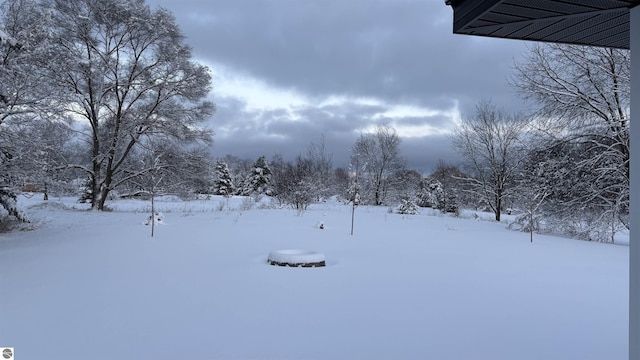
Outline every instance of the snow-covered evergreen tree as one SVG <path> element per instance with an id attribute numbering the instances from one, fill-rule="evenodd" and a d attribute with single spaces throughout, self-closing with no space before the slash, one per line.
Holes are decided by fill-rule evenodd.
<path id="1" fill-rule="evenodd" d="M 416 203 L 416 199 L 410 196 L 403 196 L 401 199 L 401 203 L 398 208 L 397 211 L 399 214 L 414 215 L 419 213 L 419 207 Z"/>
<path id="2" fill-rule="evenodd" d="M 80 195 L 78 201 L 80 203 L 85 203 L 89 202 L 92 197 L 92 191 L 91 180 L 92 179 L 88 178 L 83 181 L 81 186 L 79 190 L 80 190 Z"/>
<path id="3" fill-rule="evenodd" d="M 450 189 L 449 191 L 445 191 L 443 184 L 435 178 L 430 176 L 422 179 L 420 183 L 420 187 L 416 195 L 416 203 L 421 207 L 428 207 L 440 210 L 441 212 L 454 213 L 458 214 L 460 205 L 458 201 L 455 189 Z"/>
<path id="4" fill-rule="evenodd" d="M 215 195 L 231 196 L 235 192 L 233 181 L 227 164 L 223 159 L 219 159 L 215 166 L 216 179 L 214 181 L 214 188 L 213 190 Z"/>
<path id="5" fill-rule="evenodd" d="M 417 204 L 422 207 L 430 207 L 436 209 L 440 209 L 444 203 L 444 192 L 441 182 L 433 178 L 427 177 L 422 179 L 417 197 Z"/>
<path id="6" fill-rule="evenodd" d="M 245 180 L 245 182 L 242 193 L 244 195 L 264 194 L 271 195 L 271 191 L 270 187 L 271 183 L 271 171 L 265 156 L 261 156 L 256 161 Z"/>

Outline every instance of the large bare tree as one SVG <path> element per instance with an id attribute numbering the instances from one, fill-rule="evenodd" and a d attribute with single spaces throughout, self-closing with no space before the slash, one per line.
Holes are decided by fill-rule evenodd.
<path id="1" fill-rule="evenodd" d="M 467 172 L 470 176 L 464 179 L 469 183 L 470 191 L 494 212 L 496 221 L 500 221 L 504 203 L 515 187 L 515 179 L 520 156 L 519 150 L 521 137 L 526 129 L 527 122 L 524 117 L 517 115 L 509 115 L 502 109 L 487 100 L 483 100 L 476 107 L 476 111 L 472 116 L 464 117 L 455 130 L 453 138 L 453 145 L 464 158 Z"/>
<path id="2" fill-rule="evenodd" d="M 405 160 L 402 156 L 399 149 L 400 139 L 394 128 L 389 125 L 380 125 L 376 127 L 374 132 L 370 133 L 362 134 L 356 142 L 352 150 L 352 163 L 359 164 L 363 170 L 361 185 L 362 187 L 363 195 L 375 205 L 381 205 L 385 203 L 389 190 L 393 188 L 394 184 L 394 175 L 400 170 L 405 169 Z"/>
<path id="3" fill-rule="evenodd" d="M 207 67 L 192 60 L 191 52 L 173 16 L 165 9 L 152 10 L 143 0 L 46 0 L 45 5 L 51 9 L 52 19 L 50 30 L 54 41 L 62 46 L 63 64 L 50 71 L 48 80 L 60 90 L 59 102 L 65 105 L 64 114 L 86 125 L 78 133 L 87 146 L 88 164 L 70 164 L 69 166 L 83 169 L 89 178 L 90 186 L 89 198 L 93 209 L 103 209 L 109 193 L 131 177 L 140 176 L 139 170 L 128 166 L 127 158 L 145 137 L 159 134 L 184 142 L 200 140 L 211 141 L 211 133 L 200 126 L 214 111 L 213 104 L 204 100 L 210 89 L 211 78 Z"/>
<path id="4" fill-rule="evenodd" d="M 536 44 L 531 47 L 525 60 L 515 64 L 516 73 L 512 83 L 523 97 L 533 101 L 538 107 L 538 129 L 541 136 L 540 150 L 549 152 L 554 148 L 580 148 L 583 155 L 568 164 L 575 174 L 581 172 L 585 190 L 569 201 L 562 201 L 573 209 L 599 208 L 601 212 L 614 213 L 628 228 L 629 179 L 630 61 L 630 52 L 626 50 L 553 44 Z"/>

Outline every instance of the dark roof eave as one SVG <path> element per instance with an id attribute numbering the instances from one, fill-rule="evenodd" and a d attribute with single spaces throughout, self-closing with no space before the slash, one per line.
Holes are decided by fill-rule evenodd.
<path id="1" fill-rule="evenodd" d="M 577 5 L 573 3 L 570 8 L 566 8 L 566 4 L 560 1 L 547 0 L 538 2 L 533 1 L 524 6 L 517 5 L 515 1 L 495 0 L 479 2 L 475 0 L 444 0 L 445 4 L 452 7 L 454 11 L 454 33 L 502 38 L 608 47 L 629 49 L 629 9 L 640 5 L 640 0 L 598 0 L 599 7 L 588 6 L 589 1 Z"/>

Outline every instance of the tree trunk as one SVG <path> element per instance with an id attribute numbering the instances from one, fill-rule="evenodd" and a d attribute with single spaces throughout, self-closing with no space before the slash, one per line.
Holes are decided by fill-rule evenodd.
<path id="1" fill-rule="evenodd" d="M 533 238 L 534 228 L 533 223 L 534 219 L 533 212 L 535 210 L 531 210 L 530 213 L 529 225 L 530 235 L 530 242 L 533 243 Z"/>
<path id="2" fill-rule="evenodd" d="M 354 225 L 355 209 L 356 205 L 355 204 L 355 199 L 354 202 L 352 204 L 351 228 L 351 236 L 353 235 L 354 229 Z"/>
<path id="3" fill-rule="evenodd" d="M 155 223 L 155 217 L 156 219 L 155 210 L 155 180 L 153 174 L 153 170 L 150 175 L 151 179 L 151 216 L 152 220 L 151 225 L 151 237 L 154 237 Z"/>
<path id="4" fill-rule="evenodd" d="M 107 187 L 106 186 L 102 188 L 100 192 L 101 195 L 99 199 L 98 200 L 97 210 L 102 211 L 106 210 L 105 209 L 105 205 L 106 199 L 108 195 L 109 191 Z"/>
<path id="5" fill-rule="evenodd" d="M 105 211 L 105 204 L 109 194 L 111 190 L 112 180 L 112 171 L 108 169 L 107 169 L 104 181 L 103 182 L 100 191 L 100 196 L 99 201 L 98 199 L 99 204 L 97 209 L 101 211 Z"/>
<path id="6" fill-rule="evenodd" d="M 97 174 L 95 171 L 96 171 L 96 167 L 94 165 L 94 174 L 91 175 L 91 199 L 90 201 L 92 210 L 93 209 L 98 209 L 99 207 L 99 198 L 100 188 L 98 179 L 99 169 Z"/>
<path id="7" fill-rule="evenodd" d="M 99 142 L 97 139 L 97 135 L 94 135 L 94 141 L 92 153 L 93 158 L 92 161 L 91 185 L 91 197 L 90 201 L 92 209 L 100 209 L 99 199 L 98 197 L 100 193 L 100 183 L 99 179 L 101 174 L 101 162 L 98 160 L 100 152 L 99 149 Z"/>

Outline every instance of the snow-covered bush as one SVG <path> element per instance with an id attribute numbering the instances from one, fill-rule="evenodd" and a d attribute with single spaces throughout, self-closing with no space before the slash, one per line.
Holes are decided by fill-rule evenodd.
<path id="1" fill-rule="evenodd" d="M 419 207 L 416 203 L 415 199 L 411 197 L 404 197 L 401 199 L 401 203 L 399 206 L 396 213 L 410 215 L 414 215 L 419 213 Z"/>
<path id="2" fill-rule="evenodd" d="M 539 232 L 557 234 L 580 240 L 602 242 L 614 243 L 617 234 L 626 229 L 625 225 L 617 218 L 608 213 L 598 214 L 586 211 L 581 213 L 575 213 L 571 215 L 555 216 L 548 214 L 537 217 L 536 222 Z"/>

